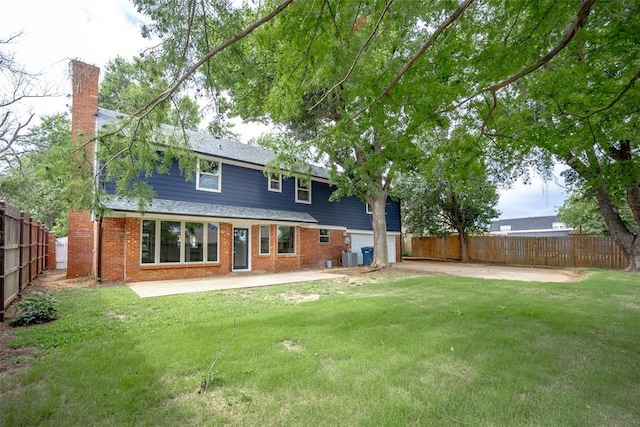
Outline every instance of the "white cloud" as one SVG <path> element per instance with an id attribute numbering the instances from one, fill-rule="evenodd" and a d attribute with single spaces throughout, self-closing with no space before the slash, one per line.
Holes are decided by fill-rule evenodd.
<path id="1" fill-rule="evenodd" d="M 561 165 L 555 165 L 552 181 L 546 182 L 537 174 L 533 174 L 530 184 L 526 184 L 519 180 L 509 189 L 500 191 L 500 198 L 497 208 L 501 213 L 500 218 L 505 219 L 539 216 L 544 216 L 557 214 L 557 208 L 561 206 L 564 200 L 567 196 L 564 186 L 564 182 L 559 173 L 566 168 Z"/>
<path id="2" fill-rule="evenodd" d="M 2 9 L 3 22 L 0 38 L 5 39 L 11 35 L 21 32 L 24 34 L 11 46 L 16 54 L 16 60 L 28 70 L 42 75 L 42 81 L 55 90 L 60 96 L 31 102 L 30 106 L 36 114 L 51 114 L 64 111 L 69 101 L 65 95 L 70 92 L 69 63 L 70 59 L 78 59 L 95 65 L 103 69 L 107 62 L 119 55 L 129 59 L 147 46 L 151 46 L 151 42 L 142 38 L 140 34 L 139 25 L 142 17 L 128 0 L 93 1 L 79 0 L 52 1 L 48 0 L 23 0 L 8 2 Z"/>

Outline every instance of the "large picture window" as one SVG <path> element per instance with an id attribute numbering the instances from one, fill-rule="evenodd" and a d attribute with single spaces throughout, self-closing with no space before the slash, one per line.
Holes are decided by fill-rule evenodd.
<path id="1" fill-rule="evenodd" d="M 260 226 L 260 254 L 263 255 L 268 255 L 270 252 L 270 226 L 266 225 L 267 226 Z"/>
<path id="2" fill-rule="evenodd" d="M 295 227 L 291 226 L 278 226 L 278 254 L 295 254 Z"/>
<path id="3" fill-rule="evenodd" d="M 221 162 L 202 159 L 198 159 L 198 173 L 196 179 L 196 188 L 200 190 L 219 192 L 221 188 L 220 181 L 221 173 Z"/>
<path id="4" fill-rule="evenodd" d="M 205 253 L 207 262 L 218 262 L 218 254 L 219 227 L 217 223 L 177 221 L 143 220 L 141 230 L 141 264 L 187 263 L 205 262 Z"/>
<path id="5" fill-rule="evenodd" d="M 296 194 L 295 201 L 298 203 L 304 203 L 311 204 L 311 182 L 309 179 L 305 179 L 296 177 Z"/>

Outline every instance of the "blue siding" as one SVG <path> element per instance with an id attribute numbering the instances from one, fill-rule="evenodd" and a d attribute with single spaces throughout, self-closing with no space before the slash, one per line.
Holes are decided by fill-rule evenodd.
<path id="1" fill-rule="evenodd" d="M 282 193 L 268 191 L 268 181 L 262 171 L 223 163 L 221 170 L 221 192 L 212 192 L 197 190 L 195 179 L 188 181 L 181 173 L 175 161 L 168 175 L 154 173 L 148 180 L 158 199 L 259 208 L 273 209 L 308 213 L 318 220 L 320 225 L 343 226 L 352 229 L 371 230 L 371 215 L 366 213 L 365 206 L 358 198 L 352 196 L 343 198 L 339 201 L 333 202 L 328 201 L 333 190 L 327 183 L 312 181 L 312 204 L 295 203 L 295 178 L 290 178 L 282 181 Z M 400 204 L 389 199 L 386 206 L 387 216 L 387 227 L 389 231 L 400 231 Z M 113 191 L 113 186 L 107 186 L 109 190 Z"/>

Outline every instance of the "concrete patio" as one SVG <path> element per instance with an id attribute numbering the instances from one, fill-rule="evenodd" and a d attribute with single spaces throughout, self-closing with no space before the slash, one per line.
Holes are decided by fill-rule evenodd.
<path id="1" fill-rule="evenodd" d="M 260 274 L 240 275 L 194 279 L 165 280 L 131 283 L 127 285 L 142 298 L 146 298 L 173 295 L 221 290 L 248 288 L 306 282 L 320 280 L 329 280 L 344 277 L 344 275 L 314 271 L 300 271 L 298 272 L 271 274 Z"/>

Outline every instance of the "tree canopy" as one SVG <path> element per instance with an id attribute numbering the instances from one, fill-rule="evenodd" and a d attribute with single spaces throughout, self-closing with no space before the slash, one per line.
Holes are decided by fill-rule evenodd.
<path id="1" fill-rule="evenodd" d="M 0 197 L 41 222 L 59 236 L 66 236 L 67 226 L 67 214 L 71 200 L 79 190 L 76 186 L 78 182 L 72 178 L 72 173 L 76 163 L 68 160 L 74 158 L 70 132 L 70 121 L 67 115 L 63 114 L 49 116 L 43 117 L 40 125 L 30 128 L 28 135 L 24 136 L 27 143 L 39 147 L 39 150 L 22 154 L 0 177 Z"/>
<path id="2" fill-rule="evenodd" d="M 166 81 L 165 89 L 132 114 L 141 120 L 189 84 L 203 91 L 203 95 L 219 102 L 220 109 L 247 119 L 272 121 L 281 127 L 280 160 L 285 167 L 294 153 L 328 165 L 338 189 L 335 195 L 354 194 L 372 204 L 377 265 L 385 265 L 384 234 L 384 203 L 398 171 L 415 161 L 417 137 L 436 128 L 448 133 L 462 120 L 478 143 L 514 163 L 540 155 L 543 167 L 555 160 L 564 161 L 594 189 L 609 229 L 630 256 L 631 266 L 640 267 L 640 241 L 611 212 L 609 200 L 625 197 L 636 218 L 640 218 L 640 188 L 638 184 L 637 108 L 638 48 L 638 2 L 615 2 L 535 0 L 441 1 L 337 1 L 302 2 L 269 0 L 236 8 L 228 1 L 136 0 L 137 7 L 153 21 L 143 30 L 162 39 L 155 61 Z M 123 155 L 123 150 L 114 150 L 111 155 Z"/>

